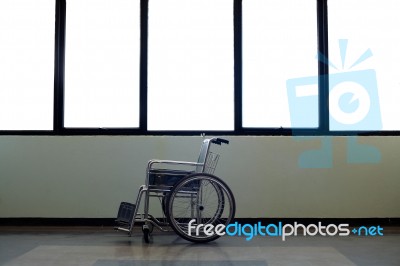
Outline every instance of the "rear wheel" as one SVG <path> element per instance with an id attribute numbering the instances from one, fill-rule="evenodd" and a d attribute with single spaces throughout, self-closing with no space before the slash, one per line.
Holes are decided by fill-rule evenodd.
<path id="1" fill-rule="evenodd" d="M 177 234 L 188 241 L 197 242 L 206 242 L 214 240 L 220 237 L 220 234 L 216 232 L 216 228 L 221 234 L 221 228 L 229 224 L 235 216 L 235 202 L 233 194 L 224 181 L 214 175 L 203 173 L 198 173 L 189 176 L 179 182 L 172 188 L 167 200 L 167 218 L 170 225 Z"/>

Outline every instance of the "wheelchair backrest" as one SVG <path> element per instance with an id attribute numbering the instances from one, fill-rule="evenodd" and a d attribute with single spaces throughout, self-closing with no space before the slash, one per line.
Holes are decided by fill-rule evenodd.
<path id="1" fill-rule="evenodd" d="M 197 163 L 201 164 L 203 164 L 196 167 L 196 172 L 199 173 L 203 173 L 205 169 L 206 162 L 210 146 L 210 139 L 205 139 L 202 143 L 201 147 L 200 152 Z"/>
<path id="2" fill-rule="evenodd" d="M 212 142 L 213 144 L 213 139 L 205 139 L 201 145 L 199 158 L 196 163 L 200 164 L 196 167 L 196 172 L 199 173 L 204 173 L 213 174 L 218 163 L 219 158 L 219 154 L 210 151 L 210 146 Z"/>

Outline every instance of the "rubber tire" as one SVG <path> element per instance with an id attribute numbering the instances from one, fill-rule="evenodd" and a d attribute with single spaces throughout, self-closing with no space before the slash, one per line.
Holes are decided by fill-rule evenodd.
<path id="1" fill-rule="evenodd" d="M 150 229 L 148 228 L 144 228 L 142 227 L 143 236 L 145 243 L 150 243 Z"/>

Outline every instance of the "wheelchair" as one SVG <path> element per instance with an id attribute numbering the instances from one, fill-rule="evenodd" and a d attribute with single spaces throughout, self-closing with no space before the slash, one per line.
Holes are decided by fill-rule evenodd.
<path id="1" fill-rule="evenodd" d="M 229 141 L 221 138 L 211 138 L 203 140 L 197 162 L 162 160 L 150 160 L 147 166 L 145 184 L 140 186 L 135 204 L 127 202 L 121 202 L 117 216 L 115 229 L 126 232 L 131 236 L 135 223 L 141 223 L 144 241 L 148 244 L 154 227 L 162 231 L 171 231 L 170 227 L 178 235 L 186 240 L 197 243 L 202 243 L 215 240 L 222 235 L 216 228 L 225 228 L 234 218 L 236 208 L 234 196 L 231 190 L 223 180 L 213 174 L 216 168 L 220 155 L 214 150 L 223 144 L 229 144 Z M 162 217 L 157 218 L 149 213 L 150 197 L 158 197 L 161 207 Z M 138 213 L 143 199 L 143 213 Z"/>

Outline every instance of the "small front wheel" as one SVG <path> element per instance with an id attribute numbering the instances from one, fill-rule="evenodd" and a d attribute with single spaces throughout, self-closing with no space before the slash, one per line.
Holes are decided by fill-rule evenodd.
<path id="1" fill-rule="evenodd" d="M 143 236 L 145 243 L 150 243 L 150 235 L 152 231 L 152 228 L 148 227 L 147 225 L 143 225 L 142 228 Z"/>
<path id="2" fill-rule="evenodd" d="M 168 196 L 167 203 L 167 218 L 169 223 L 173 229 L 178 235 L 187 240 L 193 242 L 207 242 L 215 240 L 221 236 L 221 228 L 228 225 L 233 219 L 235 214 L 235 200 L 232 192 L 225 182 L 213 175 L 204 173 L 197 173 L 188 176 L 175 184 Z"/>

